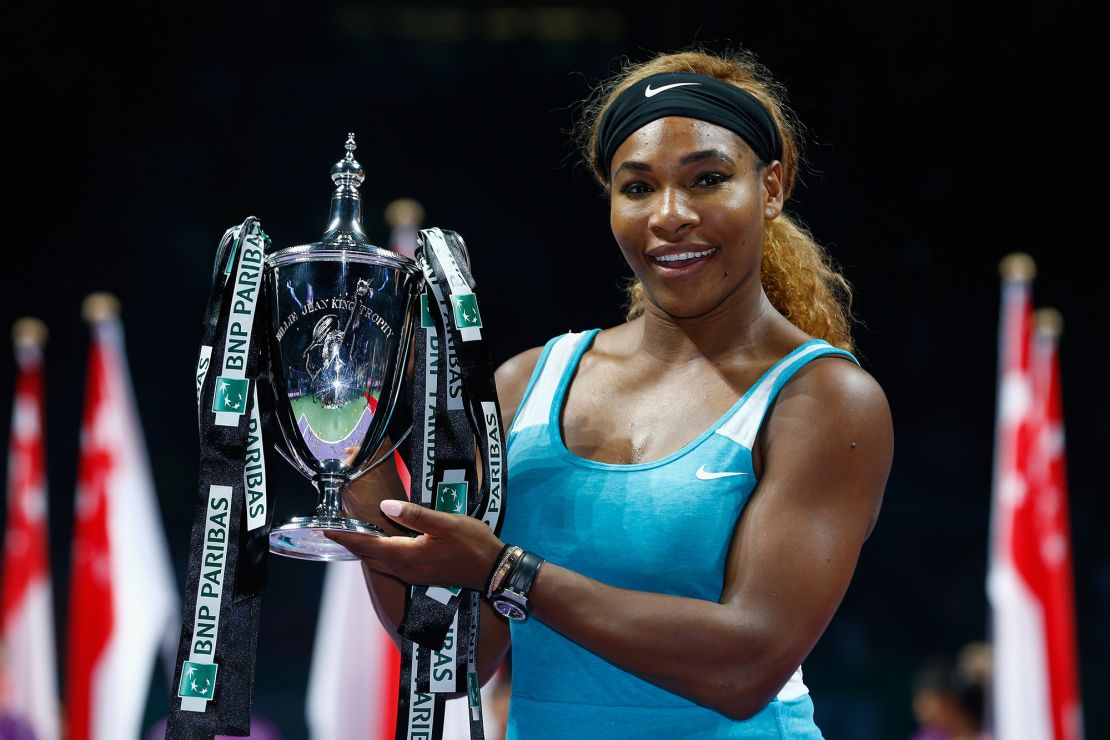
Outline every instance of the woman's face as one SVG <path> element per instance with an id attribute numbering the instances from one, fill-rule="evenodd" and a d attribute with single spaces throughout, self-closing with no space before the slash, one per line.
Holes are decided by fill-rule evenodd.
<path id="1" fill-rule="evenodd" d="M 664 117 L 642 127 L 621 144 L 612 159 L 611 198 L 611 227 L 623 254 L 644 287 L 646 299 L 674 318 L 694 318 L 711 312 L 737 293 L 741 284 L 757 286 L 765 220 L 778 216 L 782 207 L 781 166 L 776 161 L 762 170 L 752 150 L 738 135 L 717 125 L 684 117 Z"/>

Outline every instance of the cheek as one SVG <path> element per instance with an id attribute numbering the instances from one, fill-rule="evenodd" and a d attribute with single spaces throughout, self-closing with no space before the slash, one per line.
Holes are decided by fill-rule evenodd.
<path id="1" fill-rule="evenodd" d="M 618 244 L 627 257 L 629 253 L 637 252 L 641 248 L 644 237 L 645 224 L 643 216 L 634 209 L 626 205 L 621 207 L 611 206 L 610 212 L 610 222 L 611 230 Z"/>
<path id="2" fill-rule="evenodd" d="M 720 208 L 714 209 L 709 216 L 713 229 L 736 247 L 748 247 L 752 245 L 761 245 L 764 226 L 763 215 L 759 204 L 750 192 L 742 191 L 734 194 L 721 204 Z"/>

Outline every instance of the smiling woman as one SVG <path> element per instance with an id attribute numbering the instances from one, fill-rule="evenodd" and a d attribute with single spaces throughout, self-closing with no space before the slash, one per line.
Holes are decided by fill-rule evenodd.
<path id="1" fill-rule="evenodd" d="M 638 280 L 635 309 L 626 324 L 560 336 L 507 362 L 497 371 L 512 492 L 500 541 L 476 520 L 399 502 L 398 484 L 383 473 L 353 488 L 348 504 L 359 517 L 404 525 L 422 536 L 341 541 L 362 557 L 376 611 L 391 630 L 401 621 L 405 583 L 481 588 L 496 611 L 513 619 L 511 629 L 490 611 L 483 617 L 479 661 L 488 676 L 512 643 L 514 668 L 509 737 L 561 737 L 820 738 L 800 665 L 831 619 L 850 581 L 862 545 L 876 520 L 892 456 L 892 427 L 884 393 L 848 352 L 847 287 L 822 250 L 783 211 L 799 165 L 794 129 L 765 73 L 746 55 L 716 56 L 698 52 L 663 56 L 628 71 L 599 90 L 587 113 L 587 158 L 609 195 L 612 233 Z"/>
<path id="2" fill-rule="evenodd" d="M 750 53 L 736 52 L 714 55 L 697 52 L 687 52 L 660 56 L 641 65 L 634 65 L 596 89 L 587 104 L 578 132 L 584 156 L 601 185 L 608 190 L 611 186 L 611 157 L 599 151 L 600 125 L 603 115 L 625 90 L 653 76 L 671 73 L 694 73 L 721 80 L 746 94 L 770 116 L 770 123 L 780 140 L 781 151 L 778 157 L 756 155 L 757 170 L 777 158 L 781 166 L 778 176 L 781 195 L 778 215 L 769 215 L 763 231 L 761 278 L 764 290 L 774 307 L 809 335 L 823 338 L 842 349 L 852 350 L 849 309 L 852 293 L 847 282 L 835 268 L 825 251 L 798 222 L 780 208 L 791 195 L 801 163 L 802 146 L 801 127 L 783 101 L 786 93 Z M 643 284 L 637 280 L 628 288 L 629 319 L 643 312 Z M 742 133 L 737 132 L 742 146 L 750 152 Z"/>

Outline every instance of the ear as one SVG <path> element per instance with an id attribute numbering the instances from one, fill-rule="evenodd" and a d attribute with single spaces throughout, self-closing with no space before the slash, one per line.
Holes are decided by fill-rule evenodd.
<path id="1" fill-rule="evenodd" d="M 763 208 L 765 220 L 772 220 L 781 214 L 784 204 L 783 169 L 780 161 L 774 160 L 763 169 L 762 176 L 764 199 Z"/>

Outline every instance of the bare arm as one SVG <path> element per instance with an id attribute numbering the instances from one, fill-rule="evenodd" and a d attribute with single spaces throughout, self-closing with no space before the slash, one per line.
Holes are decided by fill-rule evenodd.
<path id="1" fill-rule="evenodd" d="M 531 593 L 534 617 L 625 670 L 733 718 L 747 718 L 767 704 L 803 660 L 826 627 L 846 591 L 862 545 L 877 515 L 892 456 L 892 433 L 888 406 L 880 388 L 866 373 L 843 360 L 819 360 L 801 372 L 781 395 L 761 435 L 765 468 L 734 535 L 727 562 L 720 603 L 614 588 L 550 563 L 543 566 Z M 500 544 L 492 535 L 483 543 L 480 523 L 406 504 L 395 519 L 428 534 L 412 539 L 370 543 L 366 553 L 381 569 L 420 583 L 451 583 L 480 588 Z"/>
<path id="2" fill-rule="evenodd" d="M 404 489 L 393 465 L 386 462 L 352 484 L 345 499 L 346 508 L 352 515 L 377 524 L 389 534 L 407 536 L 407 532 L 381 513 L 379 504 L 387 499 L 406 500 Z M 374 561 L 363 558 L 363 572 L 376 615 L 399 648 L 402 637 L 396 632 L 403 619 L 407 582 L 375 568 Z M 543 348 L 535 348 L 511 358 L 496 371 L 495 378 L 506 434 L 523 399 L 523 394 Z M 509 643 L 508 624 L 483 599 L 478 661 L 481 680 L 486 681 L 501 663 Z M 336 535 L 335 539 L 357 554 L 365 543 L 359 538 Z M 488 531 L 481 541 L 497 540 Z M 490 570 L 499 550 L 489 557 Z"/>

